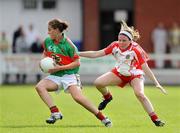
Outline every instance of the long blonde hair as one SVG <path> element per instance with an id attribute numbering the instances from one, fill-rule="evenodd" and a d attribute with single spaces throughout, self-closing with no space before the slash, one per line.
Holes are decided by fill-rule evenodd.
<path id="1" fill-rule="evenodd" d="M 119 31 L 126 31 L 130 33 L 131 33 L 132 37 L 133 37 L 133 41 L 137 41 L 140 37 L 140 35 L 138 31 L 139 30 L 136 30 L 133 26 L 129 27 L 126 23 L 126 22 L 122 20 L 120 23 L 121 25 L 121 30 Z"/>

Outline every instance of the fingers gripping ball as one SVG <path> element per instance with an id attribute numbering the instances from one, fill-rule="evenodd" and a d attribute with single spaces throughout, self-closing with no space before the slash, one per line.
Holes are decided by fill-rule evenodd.
<path id="1" fill-rule="evenodd" d="M 43 58 L 40 62 L 40 69 L 43 71 L 41 72 L 48 73 L 48 70 L 54 68 L 55 67 L 55 63 L 53 59 L 49 57 L 47 57 Z"/>

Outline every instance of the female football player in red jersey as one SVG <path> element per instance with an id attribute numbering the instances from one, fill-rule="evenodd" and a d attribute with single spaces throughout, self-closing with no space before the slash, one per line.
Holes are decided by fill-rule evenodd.
<path id="1" fill-rule="evenodd" d="M 104 100 L 100 103 L 98 108 L 99 110 L 103 110 L 106 106 L 112 99 L 112 96 L 110 92 L 107 88 L 108 85 L 117 85 L 121 87 L 124 87 L 128 82 L 132 87 L 136 96 L 142 105 L 145 110 L 149 115 L 151 119 L 157 127 L 158 126 L 163 126 L 165 123 L 158 118 L 150 101 L 144 93 L 144 82 L 143 75 L 146 74 L 154 83 L 156 87 L 166 94 L 166 93 L 165 89 L 161 86 L 151 70 L 148 66 L 147 62 L 148 58 L 148 57 L 145 51 L 135 42 L 140 36 L 138 31 L 133 28 L 135 27 L 128 27 L 126 23 L 123 20 L 121 24 L 121 29 L 118 36 L 118 41 L 116 41 L 112 42 L 109 46 L 101 50 L 97 51 L 89 51 L 79 52 L 79 55 L 83 57 L 94 58 L 100 57 L 111 54 L 115 57 L 116 63 L 116 65 L 111 71 L 104 74 L 96 79 L 94 83 L 96 87 L 102 94 L 104 98 Z"/>
<path id="2" fill-rule="evenodd" d="M 70 39 L 62 32 L 67 29 L 68 26 L 67 23 L 57 19 L 54 19 L 48 22 L 48 31 L 49 37 L 46 38 L 43 45 L 44 49 L 43 56 L 46 57 L 46 56 L 51 57 L 55 60 L 56 64 L 55 68 L 49 70 L 50 75 L 49 75 L 43 79 L 36 85 L 36 89 L 39 95 L 43 101 L 49 108 L 51 112 L 51 116 L 46 121 L 47 123 L 52 124 L 53 124 L 58 120 L 63 118 L 61 111 L 58 108 L 54 103 L 49 93 L 47 92 L 52 91 L 57 91 L 61 89 L 64 89 L 64 91 L 70 93 L 72 97 L 74 100 L 96 116 L 106 127 L 110 127 L 112 126 L 112 122 L 99 111 L 98 108 L 93 105 L 82 93 L 80 79 L 78 73 L 80 64 L 79 59 L 79 57 L 77 53 L 77 49 Z"/>

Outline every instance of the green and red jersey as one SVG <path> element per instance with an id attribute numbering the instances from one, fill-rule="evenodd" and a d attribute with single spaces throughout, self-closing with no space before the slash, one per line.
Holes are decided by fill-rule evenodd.
<path id="1" fill-rule="evenodd" d="M 43 45 L 44 49 L 44 55 L 55 59 L 57 64 L 62 65 L 66 65 L 71 63 L 78 59 L 79 59 L 79 57 L 77 53 L 77 47 L 73 44 L 71 40 L 69 39 L 63 34 L 63 38 L 59 43 L 55 43 L 54 40 L 53 40 L 49 37 L 46 38 Z M 67 70 L 63 70 L 50 74 L 53 75 L 58 76 L 62 76 L 66 74 L 74 74 L 78 73 L 79 69 L 79 67 L 78 67 L 71 69 Z"/>

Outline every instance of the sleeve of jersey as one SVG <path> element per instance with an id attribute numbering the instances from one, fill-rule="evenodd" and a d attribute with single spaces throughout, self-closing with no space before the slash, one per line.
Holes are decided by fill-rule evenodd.
<path id="1" fill-rule="evenodd" d="M 80 58 L 78 54 L 76 52 L 73 58 L 73 60 L 76 60 Z"/>
<path id="2" fill-rule="evenodd" d="M 135 48 L 134 50 L 137 56 L 138 60 L 138 61 L 140 64 L 141 65 L 148 61 L 148 59 L 149 59 L 147 54 L 144 50 L 139 48 Z"/>
<path id="3" fill-rule="evenodd" d="M 75 60 L 79 59 L 80 58 L 78 54 L 77 53 L 78 51 L 76 47 L 74 47 L 72 53 L 73 51 L 73 54 L 72 59 Z"/>
<path id="4" fill-rule="evenodd" d="M 68 41 L 70 45 L 69 50 L 70 48 L 69 52 L 70 56 L 72 59 L 74 61 L 80 58 L 78 54 L 77 53 L 78 49 L 77 51 L 77 48 L 69 38 L 67 38 L 67 42 Z"/>
<path id="5" fill-rule="evenodd" d="M 104 49 L 104 51 L 106 55 L 111 54 L 114 46 L 114 43 L 111 43 L 109 46 Z"/>

